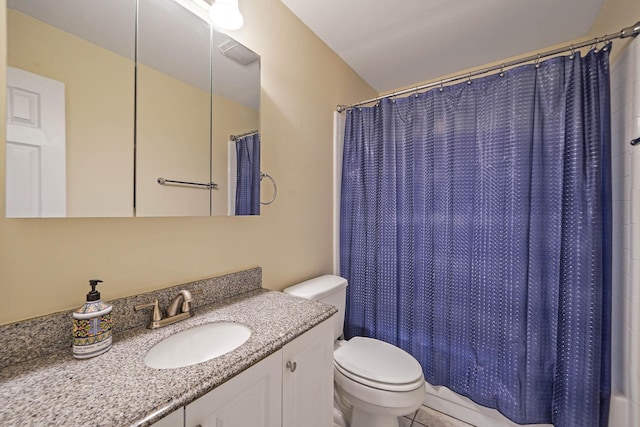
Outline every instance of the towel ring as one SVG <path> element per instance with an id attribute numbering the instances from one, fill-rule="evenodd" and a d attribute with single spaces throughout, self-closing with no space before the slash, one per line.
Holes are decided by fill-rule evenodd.
<path id="1" fill-rule="evenodd" d="M 272 204 L 275 200 L 277 196 L 277 185 L 273 177 L 272 178 L 269 174 L 262 172 L 261 171 L 260 177 L 260 181 L 261 181 L 265 178 L 267 178 L 272 182 L 274 189 L 273 197 L 269 201 L 265 202 L 261 201 L 259 202 L 263 205 L 268 205 Z"/>

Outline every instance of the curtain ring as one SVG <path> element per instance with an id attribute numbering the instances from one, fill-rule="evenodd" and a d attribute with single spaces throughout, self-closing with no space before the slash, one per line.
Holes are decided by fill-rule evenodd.
<path id="1" fill-rule="evenodd" d="M 597 53 L 598 49 L 598 45 L 601 41 L 604 45 L 604 43 L 605 38 L 603 37 L 602 39 L 598 38 L 596 38 L 595 50 Z M 604 46 L 603 45 L 603 48 L 604 50 Z"/>
<path id="2" fill-rule="evenodd" d="M 575 50 L 573 46 L 573 43 L 570 47 L 571 55 L 569 57 L 570 60 L 573 60 L 575 57 Z"/>
<path id="3" fill-rule="evenodd" d="M 537 57 L 535 63 L 535 68 L 539 68 L 540 64 L 540 55 L 538 52 Z"/>
<path id="4" fill-rule="evenodd" d="M 417 98 L 419 97 L 418 87 L 416 87 L 414 91 L 415 92 L 414 97 Z"/>
<path id="5" fill-rule="evenodd" d="M 439 91 L 442 92 L 444 91 L 443 84 L 443 80 L 441 80 L 440 83 Z"/>
<path id="6" fill-rule="evenodd" d="M 468 78 L 467 85 L 471 85 L 472 84 L 471 77 L 471 71 L 468 75 Z"/>
<path id="7" fill-rule="evenodd" d="M 505 73 L 504 72 L 504 64 L 501 64 L 499 76 L 502 77 L 504 77 Z"/>

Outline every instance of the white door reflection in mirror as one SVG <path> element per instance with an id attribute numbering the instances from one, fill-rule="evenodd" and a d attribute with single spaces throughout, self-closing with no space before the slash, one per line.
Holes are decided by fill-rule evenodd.
<path id="1" fill-rule="evenodd" d="M 65 88 L 64 83 L 12 67 L 7 67 L 7 127 L 6 150 L 6 217 L 64 217 L 66 213 L 65 98 Z"/>

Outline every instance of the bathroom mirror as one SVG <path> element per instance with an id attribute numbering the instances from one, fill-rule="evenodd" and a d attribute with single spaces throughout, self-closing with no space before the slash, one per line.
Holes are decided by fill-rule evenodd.
<path id="1" fill-rule="evenodd" d="M 234 215 L 237 177 L 236 144 L 230 136 L 259 130 L 260 61 L 257 55 L 228 36 L 211 29 L 206 20 L 206 12 L 188 0 L 111 0 L 107 2 L 90 2 L 79 0 L 8 0 L 8 79 L 17 79 L 18 83 L 8 82 L 7 169 L 7 217 L 78 217 Z M 173 180 L 206 185 L 172 184 Z M 136 70 L 136 24 L 138 28 Z M 159 177 L 165 179 L 165 186 L 158 183 Z M 256 158 L 259 172 L 259 147 Z"/>
<path id="2" fill-rule="evenodd" d="M 133 200 L 135 29 L 135 2 L 131 0 L 113 0 L 102 2 L 90 2 L 78 0 L 7 0 L 7 133 L 6 156 L 6 217 L 50 217 L 133 216 Z"/>
<path id="3" fill-rule="evenodd" d="M 138 0 L 138 30 L 136 116 L 136 216 L 180 216 L 235 215 L 235 195 L 245 188 L 237 185 L 237 160 L 246 160 L 247 156 L 234 157 L 237 143 L 230 136 L 258 130 L 260 82 L 259 56 L 227 35 L 217 31 L 195 10 L 173 0 Z M 259 169 L 259 151 L 254 155 Z M 248 213 L 258 214 L 259 210 Z"/>
<path id="4" fill-rule="evenodd" d="M 210 216 L 210 191 L 206 185 L 211 181 L 210 138 L 211 94 L 210 28 L 209 24 L 173 0 L 138 0 L 138 35 L 136 101 L 136 216 Z M 205 185 L 159 185 L 158 178 L 171 181 L 175 180 Z"/>

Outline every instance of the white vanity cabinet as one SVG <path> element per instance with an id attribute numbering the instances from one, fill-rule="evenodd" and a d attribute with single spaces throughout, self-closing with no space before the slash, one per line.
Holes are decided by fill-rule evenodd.
<path id="1" fill-rule="evenodd" d="M 332 319 L 328 319 L 292 341 L 279 350 L 188 405 L 155 423 L 154 427 L 290 427 L 324 427 L 332 425 L 333 407 L 333 326 Z"/>
<path id="2" fill-rule="evenodd" d="M 262 427 L 281 427 L 282 385 L 282 351 L 278 351 L 235 377 L 231 380 L 203 396 L 185 407 L 185 427 L 245 427 L 249 426 Z"/>
<path id="3" fill-rule="evenodd" d="M 282 360 L 283 380 L 282 396 L 283 402 L 282 427 L 324 427 L 333 425 L 333 319 L 325 321 L 286 345 L 282 350 L 283 356 Z"/>
<path id="4" fill-rule="evenodd" d="M 180 427 L 184 426 L 184 408 L 180 408 L 152 425 L 152 427 Z"/>

